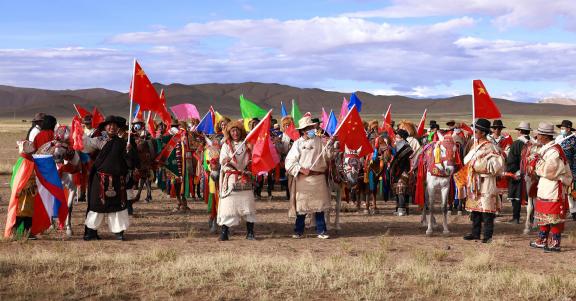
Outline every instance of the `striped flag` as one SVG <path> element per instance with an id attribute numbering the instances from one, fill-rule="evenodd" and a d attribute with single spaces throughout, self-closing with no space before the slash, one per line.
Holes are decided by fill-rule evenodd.
<path id="1" fill-rule="evenodd" d="M 64 226 L 68 211 L 68 208 L 61 179 L 60 179 L 55 162 L 52 155 L 33 155 L 35 165 L 36 181 L 38 192 L 35 204 L 32 229 L 31 230 L 32 234 L 40 233 L 46 230 L 51 224 L 52 218 L 58 218 L 60 228 Z"/>

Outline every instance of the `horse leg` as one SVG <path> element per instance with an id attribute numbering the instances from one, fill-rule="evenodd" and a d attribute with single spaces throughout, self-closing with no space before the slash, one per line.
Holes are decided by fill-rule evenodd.
<path id="1" fill-rule="evenodd" d="M 433 219 L 434 199 L 436 195 L 436 193 L 435 195 L 436 178 L 428 174 L 427 179 L 428 201 L 428 209 L 429 211 L 427 221 L 427 226 L 426 234 L 427 236 L 431 236 L 433 232 Z"/>
<path id="2" fill-rule="evenodd" d="M 443 181 L 445 182 L 441 189 L 441 197 L 442 197 L 441 201 L 441 205 L 443 216 L 443 234 L 449 234 L 450 232 L 448 228 L 448 209 L 447 204 L 449 196 L 450 185 L 450 181 L 448 177 L 448 181 Z"/>
<path id="3" fill-rule="evenodd" d="M 146 202 L 150 202 L 152 199 L 152 190 L 151 181 L 150 179 L 146 179 L 145 185 L 146 183 L 147 193 Z"/>
<path id="4" fill-rule="evenodd" d="M 72 189 L 69 194 L 68 197 L 67 201 L 68 207 L 68 211 L 66 220 L 65 224 L 66 236 L 71 237 L 73 233 L 71 222 L 71 218 L 72 216 L 74 199 L 76 198 L 76 194 L 77 194 L 76 190 Z"/>
<path id="5" fill-rule="evenodd" d="M 531 216 L 532 216 L 534 207 L 533 206 L 533 198 L 529 197 L 528 197 L 526 209 L 526 216 L 525 227 L 523 233 L 525 234 L 529 234 L 531 230 L 533 222 Z"/>

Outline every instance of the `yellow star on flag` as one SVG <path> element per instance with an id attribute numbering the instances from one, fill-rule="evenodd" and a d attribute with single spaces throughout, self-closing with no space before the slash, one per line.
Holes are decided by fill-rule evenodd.
<path id="1" fill-rule="evenodd" d="M 486 93 L 485 89 L 480 87 L 479 89 L 478 87 L 478 93 L 481 94 L 486 94 Z"/>
<path id="2" fill-rule="evenodd" d="M 146 75 L 143 69 L 142 69 L 138 70 L 138 71 L 136 75 L 142 77 L 146 76 Z"/>

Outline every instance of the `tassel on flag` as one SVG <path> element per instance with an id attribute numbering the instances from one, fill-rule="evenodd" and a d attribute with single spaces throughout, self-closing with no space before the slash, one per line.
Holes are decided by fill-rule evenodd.
<path id="1" fill-rule="evenodd" d="M 489 94 L 481 80 L 473 80 L 473 88 L 474 92 L 473 107 L 474 118 L 483 118 L 490 119 L 501 118 L 501 113 Z"/>
<path id="2" fill-rule="evenodd" d="M 74 150 L 80 151 L 84 149 L 83 141 L 83 137 L 84 131 L 83 132 L 82 122 L 78 116 L 74 116 L 71 127 L 71 135 L 72 145 Z"/>
<path id="3" fill-rule="evenodd" d="M 418 137 L 422 137 L 424 134 L 425 130 L 425 126 L 427 111 L 427 109 L 426 108 L 423 114 L 417 129 L 417 135 Z"/>

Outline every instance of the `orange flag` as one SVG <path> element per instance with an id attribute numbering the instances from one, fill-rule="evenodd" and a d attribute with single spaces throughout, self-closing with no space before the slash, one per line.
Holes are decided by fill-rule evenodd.
<path id="1" fill-rule="evenodd" d="M 474 100 L 474 118 L 484 118 L 488 119 L 501 118 L 501 114 L 498 108 L 488 93 L 484 85 L 481 80 L 473 80 Z"/>
<path id="2" fill-rule="evenodd" d="M 362 120 L 357 109 L 353 106 L 337 129 L 334 135 L 338 137 L 341 149 L 344 150 L 346 145 L 350 149 L 356 150 L 361 147 L 363 147 L 358 155 L 362 157 L 372 153 L 373 149 L 372 145 L 369 141 L 365 132 Z"/>
<path id="3" fill-rule="evenodd" d="M 275 146 L 271 139 L 270 134 L 271 114 L 272 110 L 270 110 L 264 118 L 248 135 L 246 138 L 246 142 L 252 144 L 252 157 L 251 172 L 256 175 L 261 172 L 267 172 L 276 167 L 276 165 L 280 162 L 280 158 L 278 154 Z"/>
<path id="4" fill-rule="evenodd" d="M 133 78 L 131 83 L 130 92 L 130 98 L 140 106 L 140 110 L 144 111 L 148 110 L 158 112 L 162 110 L 162 104 L 158 95 L 154 87 L 150 81 L 146 74 L 137 61 L 134 62 L 135 69 L 134 67 Z"/>

